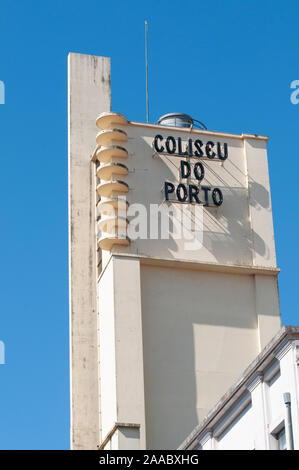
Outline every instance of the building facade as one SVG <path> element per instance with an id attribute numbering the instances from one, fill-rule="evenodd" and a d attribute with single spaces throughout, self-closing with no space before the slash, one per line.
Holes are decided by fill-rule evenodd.
<path id="1" fill-rule="evenodd" d="M 70 292 L 71 402 L 71 444 L 73 449 L 175 449 L 184 438 L 207 414 L 210 409 L 281 327 L 277 280 L 278 270 L 276 263 L 266 145 L 268 137 L 246 134 L 236 135 L 202 129 L 174 127 L 170 125 L 148 124 L 129 121 L 125 115 L 111 112 L 110 62 L 109 58 L 69 54 L 69 236 Z"/>
<path id="2" fill-rule="evenodd" d="M 220 450 L 299 450 L 299 327 L 287 326 L 279 332 L 208 414 L 200 425 L 196 427 L 179 448 L 181 449 Z"/>

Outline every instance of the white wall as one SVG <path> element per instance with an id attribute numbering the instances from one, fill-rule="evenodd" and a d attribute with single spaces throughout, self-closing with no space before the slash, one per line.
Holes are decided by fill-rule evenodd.
<path id="1" fill-rule="evenodd" d="M 254 425 L 254 416 L 251 403 L 249 404 L 234 421 L 223 433 L 217 440 L 215 446 L 215 450 L 251 450 L 255 449 L 254 436 L 247 431 L 253 429 Z"/>
<path id="2" fill-rule="evenodd" d="M 219 415 L 219 420 L 216 415 L 213 421 L 213 429 L 208 436 L 204 429 L 199 437 L 200 446 L 201 450 L 244 450 L 248 449 L 265 450 L 278 450 L 276 435 L 284 426 L 286 430 L 287 446 L 291 445 L 288 440 L 286 407 L 284 403 L 283 394 L 288 391 L 291 395 L 292 411 L 292 420 L 294 439 L 294 449 L 299 449 L 298 397 L 299 389 L 297 351 L 299 341 L 289 340 L 276 353 L 277 360 L 270 365 L 248 384 L 251 395 L 251 400 L 248 406 L 242 411 L 242 400 L 235 401 L 233 397 L 228 405 L 229 410 L 233 410 L 236 416 L 234 420 L 230 422 L 231 411 Z M 225 430 L 220 433 L 216 432 L 218 428 Z"/>

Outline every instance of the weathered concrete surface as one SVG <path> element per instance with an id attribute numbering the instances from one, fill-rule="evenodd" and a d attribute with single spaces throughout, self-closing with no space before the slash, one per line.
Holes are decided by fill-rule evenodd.
<path id="1" fill-rule="evenodd" d="M 146 448 L 145 423 L 144 371 L 143 356 L 142 329 L 141 295 L 140 280 L 140 264 L 139 259 L 135 258 L 118 257 L 113 255 L 103 271 L 99 284 L 99 288 L 100 346 L 100 357 L 102 425 L 102 437 L 108 434 L 117 422 L 128 423 L 134 423 L 139 428 L 121 430 L 113 437 L 111 444 L 113 450 L 122 450 L 127 449 Z"/>
<path id="2" fill-rule="evenodd" d="M 69 267 L 70 299 L 70 358 L 71 382 L 71 449 L 95 449 L 100 441 L 99 381 L 98 372 L 97 317 L 96 258 L 95 211 L 95 190 L 94 169 L 90 162 L 91 155 L 95 146 L 96 118 L 102 111 L 110 111 L 111 101 L 110 68 L 110 58 L 70 53 L 68 59 L 68 117 L 69 151 L 68 157 L 69 171 Z"/>

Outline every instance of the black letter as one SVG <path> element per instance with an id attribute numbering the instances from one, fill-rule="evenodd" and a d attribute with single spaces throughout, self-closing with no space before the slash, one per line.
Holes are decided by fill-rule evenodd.
<path id="1" fill-rule="evenodd" d="M 227 143 L 225 143 L 223 144 L 224 148 L 224 156 L 222 155 L 221 146 L 219 142 L 217 144 L 217 154 L 219 159 L 222 160 L 226 160 L 228 157 L 228 148 Z"/>
<path id="2" fill-rule="evenodd" d="M 220 189 L 215 187 L 212 193 L 212 197 L 213 201 L 216 206 L 220 206 L 223 202 L 223 195 Z M 216 197 L 216 194 L 218 194 L 218 197 Z"/>
<path id="3" fill-rule="evenodd" d="M 206 153 L 207 157 L 211 159 L 215 157 L 215 155 L 216 155 L 214 151 L 213 150 L 211 154 L 211 150 L 214 146 L 214 143 L 212 141 L 208 141 L 210 142 L 207 142 L 206 147 Z"/>
<path id="4" fill-rule="evenodd" d="M 154 139 L 154 147 L 157 152 L 163 152 L 164 150 L 164 146 L 160 146 L 162 147 L 160 149 L 158 145 L 158 140 L 163 140 L 163 137 L 160 135 L 156 135 Z"/>
<path id="5" fill-rule="evenodd" d="M 185 185 L 181 183 L 177 186 L 176 195 L 177 193 L 177 199 L 181 202 L 185 202 L 187 197 L 187 190 Z M 183 189 L 183 193 L 184 193 L 183 197 L 181 197 L 181 189 Z"/>
<path id="6" fill-rule="evenodd" d="M 165 198 L 167 200 L 169 200 L 168 194 L 171 193 L 173 193 L 175 188 L 174 184 L 169 182 L 165 182 L 164 184 L 164 188 Z"/>
<path id="7" fill-rule="evenodd" d="M 211 188 L 210 186 L 201 186 L 201 189 L 204 191 L 205 195 L 205 205 L 209 205 L 208 192 L 209 190 L 210 192 Z"/>
<path id="8" fill-rule="evenodd" d="M 187 152 L 186 149 L 184 153 L 182 150 L 182 142 L 181 137 L 178 137 L 178 151 L 179 155 L 187 155 Z"/>
<path id="9" fill-rule="evenodd" d="M 197 186 L 193 185 L 189 185 L 189 200 L 191 204 L 192 202 L 194 197 L 198 204 L 201 204 L 201 202 L 198 197 L 199 189 Z"/>
<path id="10" fill-rule="evenodd" d="M 205 173 L 204 168 L 201 162 L 196 162 L 194 166 L 194 172 L 195 178 L 199 181 L 201 181 L 204 177 Z M 200 168 L 200 175 L 198 169 L 198 168 Z"/>
<path id="11" fill-rule="evenodd" d="M 182 179 L 187 178 L 190 176 L 191 172 L 191 167 L 189 162 L 185 161 L 181 161 L 180 164 L 180 171 L 181 177 Z M 187 172 L 185 172 L 185 169 L 187 169 Z"/>
<path id="12" fill-rule="evenodd" d="M 175 153 L 176 149 L 176 142 L 174 138 L 175 137 L 170 136 L 168 138 L 167 136 L 166 145 L 166 149 L 169 154 L 171 154 Z M 172 142 L 172 150 L 170 147 L 169 142 Z"/>
<path id="13" fill-rule="evenodd" d="M 198 149 L 194 152 L 194 156 L 195 155 L 199 157 L 203 156 L 203 152 L 201 148 L 203 144 L 201 140 L 197 139 L 198 140 L 195 140 L 194 144 L 196 149 Z"/>

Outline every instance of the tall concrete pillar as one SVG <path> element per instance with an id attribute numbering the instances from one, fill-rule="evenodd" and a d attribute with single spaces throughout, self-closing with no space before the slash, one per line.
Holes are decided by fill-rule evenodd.
<path id="1" fill-rule="evenodd" d="M 99 384 L 97 332 L 97 263 L 95 221 L 95 190 L 94 167 L 91 163 L 91 155 L 95 147 L 96 119 L 99 113 L 110 110 L 111 93 L 110 78 L 110 58 L 70 53 L 68 59 L 68 123 L 69 145 L 68 157 L 69 173 L 69 237 L 70 349 L 71 391 L 71 449 L 95 449 L 100 440 Z"/>

